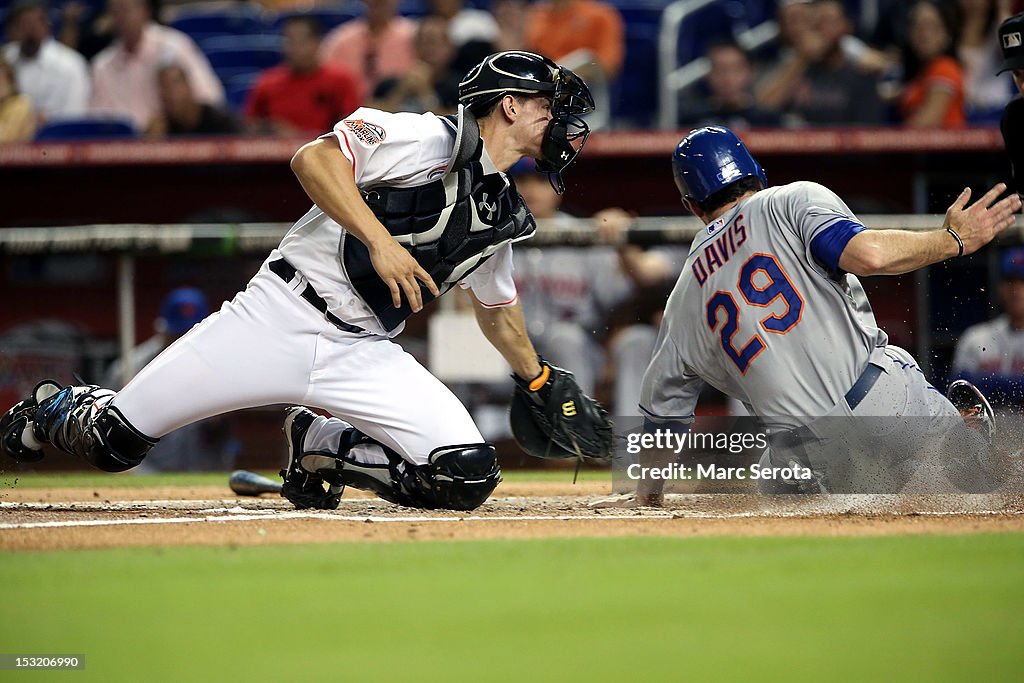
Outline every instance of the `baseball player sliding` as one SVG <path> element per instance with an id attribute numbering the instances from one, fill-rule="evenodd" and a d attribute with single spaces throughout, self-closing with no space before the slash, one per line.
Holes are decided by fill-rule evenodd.
<path id="1" fill-rule="evenodd" d="M 829 459 L 837 444 L 861 437 L 870 453 L 890 452 L 896 464 L 928 439 L 961 429 L 955 454 L 963 488 L 977 490 L 991 487 L 980 455 L 988 450 L 981 433 L 990 436 L 994 418 L 986 400 L 970 383 L 957 381 L 946 398 L 929 384 L 909 352 L 889 344 L 886 334 L 878 328 L 858 276 L 900 274 L 978 250 L 1011 225 L 1022 201 L 1016 196 L 997 199 L 1006 188 L 1000 183 L 969 207 L 970 191 L 965 189 L 948 210 L 942 228 L 925 232 L 871 230 L 861 224 L 840 198 L 819 183 L 799 182 L 769 188 L 762 168 L 732 131 L 717 126 L 693 131 L 679 142 L 673 157 L 674 174 L 684 204 L 708 226 L 695 240 L 666 308 L 655 351 L 642 383 L 641 406 L 648 431 L 672 422 L 688 430 L 704 382 L 741 401 L 772 434 L 761 466 L 784 468 L 794 460 L 817 473 L 812 490 L 834 491 L 843 489 Z M 900 433 L 857 435 L 828 439 L 829 430 L 849 428 L 864 416 L 925 417 L 898 421 Z M 640 481 L 636 503 L 657 503 L 661 494 L 660 480 Z M 764 492 L 792 492 L 808 489 L 804 482 L 759 481 Z M 977 431 L 965 429 L 961 414 L 970 415 Z M 871 421 L 859 421 L 861 432 Z"/>
<path id="2" fill-rule="evenodd" d="M 546 441 L 548 454 L 605 456 L 610 449 L 610 428 L 602 409 L 579 390 L 570 374 L 539 359 L 526 333 L 512 277 L 512 244 L 533 235 L 535 222 L 505 171 L 523 156 L 533 156 L 559 192 L 564 189 L 561 174 L 581 151 L 590 129 L 579 117 L 594 108 L 588 87 L 574 73 L 537 54 L 516 51 L 493 54 L 471 70 L 459 87 L 460 113 L 450 117 L 360 109 L 296 153 L 290 165 L 314 205 L 292 228 L 243 291 L 162 353 L 118 393 L 94 386 L 62 386 L 48 379 L 0 418 L 3 451 L 21 462 L 39 459 L 43 443 L 79 456 L 104 471 L 122 471 L 137 466 L 160 437 L 181 426 L 231 410 L 275 403 L 297 403 L 322 408 L 337 417 L 320 417 L 303 407 L 290 408 L 284 425 L 290 450 L 281 493 L 298 507 L 336 509 L 344 485 L 371 490 L 388 501 L 423 508 L 474 509 L 488 497 L 501 478 L 493 447 L 485 442 L 464 407 L 449 390 L 392 341 L 408 316 L 456 285 L 471 290 L 481 330 L 515 370 L 519 428 L 535 451 Z"/>

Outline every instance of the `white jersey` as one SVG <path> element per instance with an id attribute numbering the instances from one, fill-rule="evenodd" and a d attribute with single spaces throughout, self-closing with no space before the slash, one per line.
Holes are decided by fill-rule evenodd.
<path id="1" fill-rule="evenodd" d="M 1018 376 L 1024 376 L 1024 330 L 1011 329 L 1008 316 L 1003 315 L 995 319 L 975 325 L 965 330 L 956 348 L 952 367 L 953 374 L 964 372 L 980 375 L 996 374 Z"/>
<path id="2" fill-rule="evenodd" d="M 347 118 L 337 123 L 329 136 L 337 139 L 342 152 L 352 164 L 356 184 L 362 191 L 384 184 L 395 187 L 417 187 L 433 181 L 444 175 L 454 144 L 454 137 L 448 124 L 434 114 L 389 113 L 361 107 Z M 404 328 L 404 323 L 388 333 L 351 284 L 344 270 L 339 252 L 346 230 L 314 205 L 288 232 L 271 259 L 283 256 L 303 275 L 326 302 L 331 312 L 340 319 L 374 333 L 394 337 Z M 516 291 L 512 276 L 512 245 L 506 245 L 459 284 L 470 289 L 484 306 L 506 306 L 516 302 Z"/>
<path id="3" fill-rule="evenodd" d="M 644 377 L 640 409 L 651 419 L 690 421 L 704 381 L 745 404 L 756 414 L 779 426 L 797 426 L 830 411 L 854 384 L 874 351 L 887 345 L 887 336 L 878 328 L 861 285 L 854 276 L 839 271 L 838 260 L 849 239 L 864 228 L 841 199 L 825 187 L 808 181 L 758 191 L 712 222 L 695 240 L 667 305 L 655 353 Z"/>
<path id="4" fill-rule="evenodd" d="M 4 48 L 3 56 L 15 71 L 19 90 L 30 98 L 35 109 L 47 120 L 81 116 L 87 112 L 90 90 L 90 82 L 88 66 L 81 54 L 51 38 L 46 38 L 33 58 L 22 56 L 19 43 L 11 43 Z"/>

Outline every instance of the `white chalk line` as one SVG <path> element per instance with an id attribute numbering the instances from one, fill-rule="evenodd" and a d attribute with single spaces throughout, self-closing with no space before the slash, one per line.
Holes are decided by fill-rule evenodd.
<path id="1" fill-rule="evenodd" d="M 726 513 L 668 510 L 628 510 L 586 515 L 474 515 L 459 517 L 345 515 L 321 512 L 306 512 L 268 511 L 247 514 L 238 507 L 238 512 L 198 517 L 184 517 L 75 520 L 10 523 L 0 523 L 0 530 L 172 524 L 184 524 L 253 521 L 272 521 L 296 519 L 309 519 L 342 522 L 367 523 L 401 523 L 522 522 L 543 522 L 632 520 L 637 521 L 683 519 L 698 520 L 757 519 L 790 519 L 797 518 L 812 519 L 828 515 L 804 511 L 773 511 L 763 510 Z M 921 516 L 930 517 L 1022 515 L 1024 511 L 1014 510 L 973 510 L 968 512 L 936 511 L 917 511 L 910 513 L 875 513 L 891 516 Z M 26 504 L 6 503 L 4 507 L 17 507 Z M 43 504 L 29 504 L 38 509 Z"/>

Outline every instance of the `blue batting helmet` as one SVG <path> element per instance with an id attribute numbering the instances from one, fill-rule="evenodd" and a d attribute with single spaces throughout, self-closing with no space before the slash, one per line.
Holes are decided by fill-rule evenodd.
<path id="1" fill-rule="evenodd" d="M 717 126 L 699 128 L 689 133 L 678 144 L 673 155 L 673 169 L 676 183 L 682 195 L 700 202 L 731 184 L 746 177 L 758 177 L 763 186 L 767 188 L 767 180 L 764 170 L 751 155 L 741 140 L 729 129 Z"/>

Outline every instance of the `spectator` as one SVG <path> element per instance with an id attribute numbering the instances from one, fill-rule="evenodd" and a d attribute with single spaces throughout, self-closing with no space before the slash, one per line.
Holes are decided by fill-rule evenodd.
<path id="1" fill-rule="evenodd" d="M 81 55 L 53 39 L 46 0 L 20 0 L 11 7 L 8 24 L 13 41 L 3 49 L 3 56 L 16 73 L 19 90 L 31 100 L 34 108 L 42 120 L 81 115 L 86 111 L 90 88 L 87 64 Z"/>
<path id="2" fill-rule="evenodd" d="M 364 95 L 364 85 L 354 73 L 342 66 L 321 64 L 320 57 L 322 27 L 315 18 L 304 16 L 293 16 L 284 23 L 283 64 L 262 73 L 249 96 L 245 109 L 249 127 L 254 130 L 279 134 L 320 134 L 331 130 L 335 123 L 354 111 L 361 105 Z"/>
<path id="3" fill-rule="evenodd" d="M 979 122 L 994 121 L 1005 105 L 1010 91 L 1006 79 L 996 74 L 1001 57 L 998 44 L 994 43 L 992 38 L 1002 17 L 1000 13 L 1001 0 L 956 0 L 952 5 L 954 25 L 958 27 L 957 56 L 965 73 L 965 104 L 968 120 Z"/>
<path id="4" fill-rule="evenodd" d="M 26 95 L 19 93 L 15 76 L 13 69 L 4 59 L 0 57 L 0 144 L 30 141 L 35 133 L 37 119 L 30 100 Z"/>
<path id="5" fill-rule="evenodd" d="M 556 61 L 565 61 L 578 65 L 596 61 L 605 79 L 612 80 L 619 74 L 624 56 L 624 27 L 621 15 L 613 6 L 597 0 L 550 0 L 532 7 L 527 23 L 526 36 L 527 49 L 534 50 Z M 583 73 L 576 71 L 583 77 L 589 81 Z M 586 56 L 578 55 L 585 50 Z M 571 54 L 574 58 L 567 61 Z"/>
<path id="6" fill-rule="evenodd" d="M 707 125 L 724 125 L 733 129 L 745 129 L 753 127 L 775 127 L 781 125 L 781 117 L 776 112 L 761 108 L 756 104 L 753 94 L 753 71 L 747 54 L 738 44 L 730 42 L 721 42 L 710 45 L 706 53 L 710 68 L 705 80 L 708 94 L 692 93 L 680 110 L 680 125 L 694 128 Z"/>
<path id="7" fill-rule="evenodd" d="M 1012 179 L 1009 186 L 1020 194 L 1024 194 L 1024 96 L 1024 30 L 1024 13 L 1019 13 L 1001 23 L 998 33 L 1003 59 L 999 72 L 1011 71 L 1014 82 L 1020 94 L 1009 102 L 1004 111 L 1000 125 L 1004 142 L 1012 167 Z"/>
<path id="8" fill-rule="evenodd" d="M 224 90 L 206 58 L 191 39 L 180 31 L 156 24 L 152 19 L 150 8 L 146 0 L 109 0 L 108 7 L 114 27 L 115 41 L 94 58 L 92 66 L 93 87 L 91 109 L 96 112 L 127 116 L 142 131 L 158 112 L 159 100 L 156 75 L 161 66 L 177 62 L 185 71 L 198 99 L 202 102 L 219 105 L 224 103 Z"/>
<path id="9" fill-rule="evenodd" d="M 525 48 L 527 23 L 529 19 L 529 3 L 525 0 L 492 0 L 490 9 L 499 27 L 499 33 L 493 42 L 495 51 L 520 50 Z"/>
<path id="10" fill-rule="evenodd" d="M 458 85 L 464 74 L 452 72 L 451 65 L 455 50 L 449 38 L 447 22 L 440 17 L 428 16 L 420 20 L 416 38 L 416 49 L 417 61 L 402 77 L 384 80 L 375 91 L 373 107 L 386 111 L 431 112 L 438 114 L 449 114 L 457 110 L 458 100 Z"/>
<path id="11" fill-rule="evenodd" d="M 136 474 L 172 471 L 230 470 L 240 450 L 239 442 L 231 436 L 230 423 L 225 417 L 216 417 L 182 427 L 162 437 L 158 445 L 151 450 L 143 466 L 135 469 Z M 108 369 L 103 385 L 119 390 L 146 365 L 185 333 L 209 314 L 209 307 L 204 292 L 194 288 L 183 287 L 170 291 L 161 304 L 160 315 L 154 322 L 155 334 L 132 350 L 130 369 L 125 373 L 124 359 L 116 359 Z"/>
<path id="12" fill-rule="evenodd" d="M 448 37 L 456 49 L 471 41 L 487 42 L 493 44 L 499 34 L 499 27 L 493 15 L 489 11 L 470 8 L 466 8 L 463 0 L 430 0 L 432 15 L 444 19 L 447 23 Z"/>
<path id="13" fill-rule="evenodd" d="M 527 247 L 516 259 L 515 283 L 522 301 L 527 328 L 539 352 L 555 365 L 571 366 L 582 389 L 592 394 L 603 375 L 608 360 L 603 345 L 607 336 L 606 317 L 613 307 L 624 302 L 635 293 L 636 287 L 672 276 L 670 265 L 660 252 L 643 252 L 629 247 L 619 250 L 609 245 L 633 219 L 619 210 L 606 210 L 595 215 L 594 224 L 606 245 L 590 247 Z M 619 360 L 618 370 L 632 369 L 632 375 L 616 373 L 614 411 L 619 414 L 638 414 L 640 369 L 649 361 L 656 335 L 655 327 L 645 324 L 644 329 L 621 332 L 610 349 L 612 356 Z M 554 193 L 546 176 L 535 172 L 533 160 L 524 160 L 511 169 L 517 188 L 538 221 L 538 232 L 555 231 L 572 226 L 573 219 L 560 210 L 561 195 Z"/>
<path id="14" fill-rule="evenodd" d="M 371 92 L 384 78 L 402 76 L 415 62 L 414 46 L 416 27 L 414 22 L 397 14 L 398 0 L 365 0 L 366 11 L 363 17 L 348 21 L 335 28 L 324 39 L 321 51 L 323 64 L 343 66 L 362 77 Z"/>
<path id="15" fill-rule="evenodd" d="M 877 79 L 859 67 L 843 48 L 843 39 L 851 33 L 852 27 L 840 0 L 818 0 L 808 7 L 807 24 L 793 22 L 788 39 L 792 41 L 792 48 L 772 75 L 767 76 L 756 94 L 759 106 L 782 113 L 795 125 L 835 125 L 854 124 L 869 125 L 882 123 L 885 110 L 877 92 Z"/>
<path id="16" fill-rule="evenodd" d="M 1000 281 L 998 292 L 1004 310 L 1003 314 L 989 321 L 970 327 L 963 332 L 955 351 L 952 370 L 955 379 L 966 379 L 975 384 L 997 408 L 1024 407 L 1024 247 L 1012 247 L 1002 254 L 999 273 Z"/>
<path id="17" fill-rule="evenodd" d="M 964 72 L 957 59 L 953 25 L 949 13 L 931 0 L 920 0 L 911 6 L 908 17 L 907 43 L 903 51 L 904 88 L 899 100 L 901 119 L 905 125 L 915 128 L 955 128 L 965 126 L 966 118 L 964 106 Z"/>
<path id="18" fill-rule="evenodd" d="M 229 135 L 241 132 L 241 125 L 234 115 L 222 108 L 198 101 L 195 95 L 184 69 L 178 64 L 170 64 L 160 69 L 157 77 L 161 111 L 150 123 L 145 132 L 147 136 L 154 137 L 193 135 Z"/>

